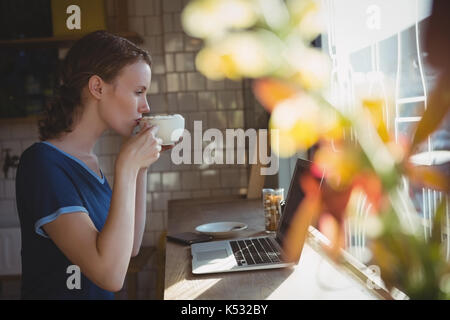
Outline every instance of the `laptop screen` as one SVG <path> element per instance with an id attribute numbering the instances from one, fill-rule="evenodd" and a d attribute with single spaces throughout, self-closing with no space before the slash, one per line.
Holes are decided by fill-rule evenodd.
<path id="1" fill-rule="evenodd" d="M 276 237 L 276 241 L 283 247 L 283 242 L 294 215 L 298 206 L 301 202 L 305 196 L 303 191 L 300 185 L 300 177 L 305 174 L 309 172 L 312 162 L 302 159 L 297 159 L 296 165 L 291 181 L 287 196 L 286 197 L 285 205 L 280 221 L 278 228 Z"/>

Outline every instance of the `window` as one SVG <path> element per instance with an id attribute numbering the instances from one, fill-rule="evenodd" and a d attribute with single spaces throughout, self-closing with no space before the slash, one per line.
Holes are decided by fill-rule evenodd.
<path id="1" fill-rule="evenodd" d="M 322 35 L 322 49 L 330 55 L 332 62 L 332 68 L 329 98 L 333 104 L 339 108 L 351 108 L 345 110 L 351 112 L 358 95 L 376 94 L 384 99 L 383 117 L 389 130 L 394 133 L 397 143 L 401 143 L 405 139 L 411 139 L 415 127 L 427 106 L 428 94 L 435 84 L 437 73 L 427 63 L 427 54 L 423 49 L 424 32 L 431 14 L 432 0 L 398 0 L 394 1 L 372 0 L 323 0 L 326 10 L 327 32 Z M 420 148 L 412 160 L 419 165 L 439 165 L 448 175 L 450 160 L 450 119 L 445 119 L 441 127 Z M 366 248 L 364 222 L 368 214 L 368 204 L 364 195 L 362 194 L 355 209 L 355 217 L 348 219 L 346 226 L 346 249 L 362 262 L 367 262 L 370 258 L 370 253 Z M 443 196 L 440 192 L 428 189 L 412 190 L 405 180 L 405 188 L 408 188 L 417 211 L 422 219 L 425 236 L 429 236 L 431 232 L 431 219 L 439 202 Z M 280 162 L 280 185 L 284 188 L 293 172 L 292 159 Z M 449 231 L 448 199 L 445 225 L 442 237 L 446 244 L 447 258 L 450 260 Z"/>

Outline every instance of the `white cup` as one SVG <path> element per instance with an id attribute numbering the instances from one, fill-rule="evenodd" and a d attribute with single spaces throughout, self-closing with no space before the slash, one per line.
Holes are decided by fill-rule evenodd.
<path id="1" fill-rule="evenodd" d="M 183 133 L 185 126 L 185 119 L 179 114 L 162 114 L 158 115 L 146 116 L 141 119 L 139 124 L 135 133 L 139 132 L 144 123 L 147 123 L 151 125 L 155 125 L 159 128 L 156 134 L 158 138 L 162 139 L 162 145 L 172 145 L 178 141 L 181 137 Z"/>

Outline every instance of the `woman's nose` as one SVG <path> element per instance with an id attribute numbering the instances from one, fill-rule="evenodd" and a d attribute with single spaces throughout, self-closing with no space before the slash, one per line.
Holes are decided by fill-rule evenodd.
<path id="1" fill-rule="evenodd" d="M 142 113 L 147 113 L 151 110 L 150 109 L 149 105 L 146 98 L 143 103 L 141 105 L 139 109 L 139 112 Z"/>

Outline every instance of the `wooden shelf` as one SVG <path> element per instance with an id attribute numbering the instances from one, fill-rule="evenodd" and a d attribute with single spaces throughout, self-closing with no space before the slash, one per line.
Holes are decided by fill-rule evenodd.
<path id="1" fill-rule="evenodd" d="M 41 116 L 35 115 L 26 117 L 18 118 L 0 118 L 0 124 L 2 125 L 13 124 L 11 125 L 18 124 L 28 124 L 37 123 Z"/>
<path id="2" fill-rule="evenodd" d="M 35 47 L 60 47 L 58 48 L 70 47 L 72 43 L 81 38 L 83 34 L 78 35 L 58 36 L 53 37 L 39 38 L 32 38 L 12 40 L 0 40 L 0 48 L 12 48 Z M 139 34 L 132 32 L 126 31 L 128 32 L 121 32 L 113 33 L 119 36 L 123 37 L 137 44 L 142 44 L 143 40 Z"/>

